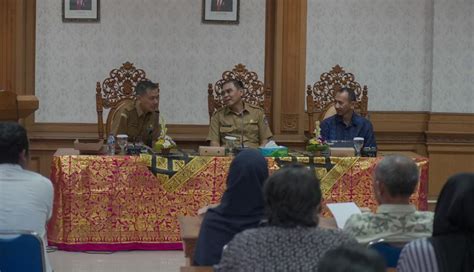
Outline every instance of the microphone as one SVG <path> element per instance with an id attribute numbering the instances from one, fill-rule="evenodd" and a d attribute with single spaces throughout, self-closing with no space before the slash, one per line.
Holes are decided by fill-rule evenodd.
<path id="1" fill-rule="evenodd" d="M 241 147 L 243 150 L 244 146 L 244 138 L 243 140 L 244 134 L 244 120 L 243 109 L 240 114 L 241 118 Z"/>
<path id="2" fill-rule="evenodd" d="M 153 144 L 153 139 L 152 135 L 153 131 L 153 126 L 149 126 L 146 131 L 147 133 L 146 139 L 145 141 L 145 145 L 150 146 L 154 145 Z"/>

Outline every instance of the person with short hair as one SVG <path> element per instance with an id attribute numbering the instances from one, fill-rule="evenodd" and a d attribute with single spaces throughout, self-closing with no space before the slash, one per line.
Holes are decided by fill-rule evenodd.
<path id="1" fill-rule="evenodd" d="M 268 122 L 263 110 L 259 107 L 249 103 L 245 103 L 242 99 L 244 92 L 244 86 L 241 81 L 233 79 L 227 81 L 221 86 L 224 94 L 224 102 L 225 106 L 216 111 L 211 118 L 207 140 L 211 146 L 218 146 L 225 145 L 225 136 L 235 136 L 238 140 L 237 142 L 243 147 L 249 147 L 254 148 L 265 145 L 272 136 Z"/>
<path id="2" fill-rule="evenodd" d="M 52 271 L 46 252 L 47 241 L 46 236 L 46 224 L 52 215 L 53 197 L 53 187 L 50 180 L 36 173 L 26 170 L 29 158 L 29 144 L 26 131 L 23 127 L 16 123 L 10 122 L 0 122 L 0 230 L 25 230 L 37 233 L 42 240 L 44 246 L 45 262 L 47 271 Z"/>
<path id="3" fill-rule="evenodd" d="M 372 125 L 369 120 L 359 115 L 354 111 L 356 104 L 356 94 L 351 88 L 341 88 L 335 95 L 335 102 L 334 106 L 337 114 L 323 120 L 320 125 L 321 131 L 321 136 L 327 141 L 342 140 L 351 141 L 356 137 L 364 137 L 364 147 L 377 147 Z"/>
<path id="4" fill-rule="evenodd" d="M 323 257 L 320 262 L 318 272 L 386 272 L 386 267 L 384 258 L 374 250 L 359 245 L 353 246 L 347 246 L 345 245 L 328 251 Z"/>
<path id="5" fill-rule="evenodd" d="M 139 82 L 135 88 L 136 101 L 127 101 L 118 108 L 113 118 L 111 126 L 111 133 L 115 136 L 119 134 L 127 134 L 129 142 L 142 142 L 151 147 L 158 137 L 160 128 L 159 123 L 159 113 L 158 109 L 159 105 L 159 93 L 158 84 L 148 80 L 143 81 Z"/>
<path id="6" fill-rule="evenodd" d="M 458 272 L 470 272 L 474 271 L 474 218 L 473 214 L 474 208 L 474 173 L 460 173 L 449 178 L 443 187 L 437 201 L 434 218 L 432 237 L 415 240 L 406 245 L 402 250 L 397 267 L 397 271 L 406 272 L 424 271 L 437 272 L 455 271 Z"/>
<path id="7" fill-rule="evenodd" d="M 301 164 L 293 164 L 276 171 L 266 182 L 264 188 L 265 210 L 267 225 L 262 227 L 246 230 L 236 235 L 223 251 L 221 262 L 213 268 L 217 271 L 313 271 L 317 269 L 320 258 L 329 250 L 345 244 L 357 245 L 356 239 L 336 229 L 323 229 L 318 226 L 320 208 L 322 196 L 319 182 L 314 173 Z"/>
<path id="8" fill-rule="evenodd" d="M 242 151 L 235 157 L 230 166 L 227 181 L 227 188 L 223 195 L 220 203 L 217 207 L 208 209 L 201 225 L 199 236 L 197 241 L 193 260 L 194 265 L 203 266 L 208 266 L 216 264 L 220 262 L 223 247 L 238 233 L 246 229 L 257 227 L 264 215 L 263 189 L 263 185 L 269 174 L 266 160 L 257 150 L 251 149 L 247 149 Z"/>
<path id="9" fill-rule="evenodd" d="M 371 241 L 383 238 L 387 242 L 404 242 L 419 238 L 430 236 L 432 231 L 433 213 L 428 211 L 417 211 L 414 205 L 410 205 L 410 197 L 414 192 L 417 186 L 419 178 L 419 171 L 415 162 L 411 159 L 405 156 L 399 155 L 391 155 L 383 158 L 375 167 L 375 172 L 372 184 L 375 198 L 379 205 L 377 209 L 376 213 L 365 213 L 352 215 L 347 221 L 343 230 L 352 235 L 361 243 L 367 243 Z"/>

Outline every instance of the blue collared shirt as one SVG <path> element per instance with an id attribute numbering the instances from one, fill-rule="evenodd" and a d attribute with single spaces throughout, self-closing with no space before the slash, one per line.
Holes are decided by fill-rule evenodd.
<path id="1" fill-rule="evenodd" d="M 370 121 L 366 119 L 355 113 L 353 113 L 352 117 L 351 122 L 348 126 L 344 123 L 342 117 L 337 114 L 326 119 L 322 121 L 321 126 L 321 134 L 323 138 L 327 141 L 338 140 L 353 140 L 354 137 L 364 137 L 364 147 L 377 147 L 372 125 Z"/>

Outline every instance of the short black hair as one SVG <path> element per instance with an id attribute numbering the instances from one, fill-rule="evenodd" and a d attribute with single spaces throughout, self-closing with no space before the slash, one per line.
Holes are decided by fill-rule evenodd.
<path id="1" fill-rule="evenodd" d="M 291 164 L 279 170 L 269 177 L 264 186 L 264 194 L 266 215 L 269 225 L 292 228 L 298 226 L 313 227 L 318 225 L 317 209 L 321 201 L 321 193 L 320 184 L 314 172 L 309 170 L 308 168 L 300 164 Z"/>
<path id="2" fill-rule="evenodd" d="M 0 164 L 8 163 L 11 164 L 19 164 L 20 154 L 24 149 L 28 155 L 29 149 L 29 144 L 26 130 L 22 126 L 17 123 L 13 122 L 0 122 Z"/>
<path id="3" fill-rule="evenodd" d="M 226 84 L 231 83 L 239 90 L 244 90 L 245 87 L 244 86 L 243 82 L 237 79 L 229 79 L 231 80 L 227 80 L 221 85 L 224 86 Z"/>
<path id="4" fill-rule="evenodd" d="M 341 88 L 338 92 L 338 93 L 342 93 L 346 92 L 348 95 L 348 99 L 349 97 L 350 102 L 354 102 L 357 101 L 357 97 L 353 89 L 346 87 Z"/>
<path id="5" fill-rule="evenodd" d="M 382 272 L 386 271 L 385 261 L 382 256 L 372 249 L 366 248 L 360 245 L 342 245 L 325 253 L 319 263 L 318 272 Z"/>
<path id="6" fill-rule="evenodd" d="M 145 94 L 147 91 L 148 90 L 153 90 L 158 89 L 158 84 L 153 82 L 149 80 L 142 80 L 144 81 L 140 81 L 135 88 L 135 92 L 136 96 L 140 96 Z"/>
<path id="7" fill-rule="evenodd" d="M 415 191 L 419 178 L 419 171 L 417 165 L 412 159 L 402 155 L 387 155 L 375 166 L 375 177 L 378 181 L 383 183 L 392 197 L 401 196 L 409 197 Z"/>

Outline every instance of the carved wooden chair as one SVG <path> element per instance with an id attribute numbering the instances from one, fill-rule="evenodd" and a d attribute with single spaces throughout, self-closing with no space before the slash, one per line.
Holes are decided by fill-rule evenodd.
<path id="1" fill-rule="evenodd" d="M 337 113 L 336 112 L 334 107 L 335 95 L 342 87 L 347 87 L 355 91 L 357 99 L 355 109 L 357 113 L 366 118 L 368 114 L 368 104 L 367 87 L 365 84 L 362 88 L 359 83 L 355 81 L 355 77 L 352 73 L 346 72 L 341 66 L 337 65 L 333 67 L 331 71 L 321 74 L 320 81 L 316 82 L 313 86 L 307 84 L 306 97 L 308 118 L 309 124 L 308 128 L 311 135 L 313 133 L 315 120 L 321 121 Z"/>
<path id="2" fill-rule="evenodd" d="M 224 106 L 223 98 L 224 96 L 222 86 L 226 81 L 233 79 L 240 80 L 244 86 L 244 90 L 242 99 L 246 102 L 261 107 L 264 111 L 271 125 L 272 91 L 267 87 L 265 87 L 263 82 L 258 79 L 258 75 L 254 72 L 250 71 L 242 64 L 237 64 L 232 71 L 226 71 L 222 74 L 222 78 L 218 80 L 215 84 L 209 83 L 208 86 L 208 108 L 209 116 L 212 117 L 213 113 Z"/>
<path id="3" fill-rule="evenodd" d="M 102 82 L 102 87 L 100 82 L 96 82 L 96 106 L 98 118 L 98 129 L 99 139 L 104 139 L 103 109 L 110 109 L 105 124 L 105 136 L 107 136 L 111 129 L 111 124 L 117 111 L 128 101 L 135 101 L 135 95 L 134 91 L 136 86 L 140 81 L 147 80 L 144 70 L 135 68 L 134 64 L 126 61 L 120 68 L 111 70 L 109 77 Z"/>

